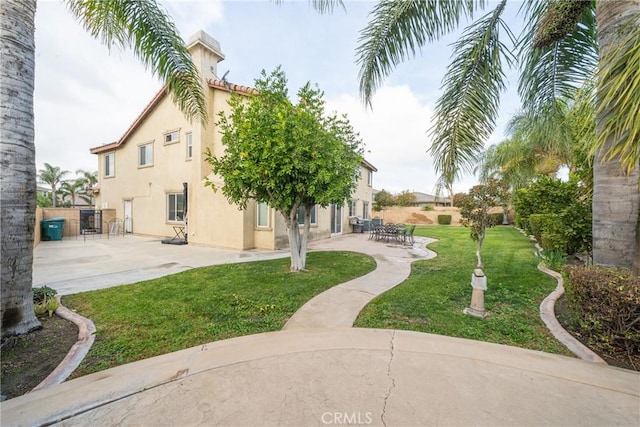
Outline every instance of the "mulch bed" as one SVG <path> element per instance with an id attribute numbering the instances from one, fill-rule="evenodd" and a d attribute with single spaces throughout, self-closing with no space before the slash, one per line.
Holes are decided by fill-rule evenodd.
<path id="1" fill-rule="evenodd" d="M 8 399 L 22 395 L 30 391 L 49 375 L 65 357 L 70 349 L 77 340 L 78 334 L 78 327 L 74 324 L 55 315 L 39 317 L 42 328 L 23 336 L 4 339 L 1 346 L 2 356 L 0 360 L 0 392 L 3 397 Z"/>

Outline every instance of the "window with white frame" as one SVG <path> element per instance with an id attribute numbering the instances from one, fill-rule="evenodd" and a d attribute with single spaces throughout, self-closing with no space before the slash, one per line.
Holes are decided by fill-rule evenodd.
<path id="1" fill-rule="evenodd" d="M 184 221 L 184 193 L 167 193 L 167 221 Z"/>
<path id="2" fill-rule="evenodd" d="M 164 143 L 165 145 L 174 143 L 179 142 L 179 132 L 177 129 L 176 131 L 172 131 L 164 134 Z"/>
<path id="3" fill-rule="evenodd" d="M 349 203 L 349 214 L 347 214 L 351 217 L 352 216 L 356 216 L 356 201 L 354 200 L 350 200 Z"/>
<path id="4" fill-rule="evenodd" d="M 192 133 L 187 133 L 186 136 L 186 158 L 188 159 L 192 159 L 193 155 L 193 144 Z"/>
<path id="5" fill-rule="evenodd" d="M 257 227 L 269 227 L 269 208 L 266 202 L 260 202 L 258 203 L 257 204 Z"/>
<path id="6" fill-rule="evenodd" d="M 112 152 L 104 154 L 104 177 L 111 177 L 115 176 L 115 152 Z"/>
<path id="7" fill-rule="evenodd" d="M 298 224 L 300 225 L 304 225 L 305 210 L 305 206 L 300 206 L 298 209 Z M 310 224 L 312 225 L 316 225 L 317 223 L 316 216 L 317 218 L 317 206 L 315 205 L 311 208 L 310 217 Z"/>
<path id="8" fill-rule="evenodd" d="M 367 180 L 368 186 L 372 186 L 373 182 L 373 171 L 369 170 L 367 170 Z"/>
<path id="9" fill-rule="evenodd" d="M 369 219 L 369 203 L 367 202 L 363 202 L 363 219 Z"/>
<path id="10" fill-rule="evenodd" d="M 138 146 L 138 150 L 139 158 L 138 166 L 142 167 L 147 166 L 153 166 L 153 143 L 147 143 Z"/>

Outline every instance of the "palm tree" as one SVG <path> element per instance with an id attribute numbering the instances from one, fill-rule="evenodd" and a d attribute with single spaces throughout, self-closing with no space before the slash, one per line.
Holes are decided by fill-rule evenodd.
<path id="1" fill-rule="evenodd" d="M 93 189 L 98 182 L 98 175 L 97 171 L 91 172 L 86 171 L 81 169 L 77 169 L 75 174 L 79 175 L 78 181 L 79 179 L 82 183 L 82 189 L 79 194 L 82 199 L 93 205 Z"/>
<path id="2" fill-rule="evenodd" d="M 70 172 L 61 170 L 61 168 L 57 166 L 53 166 L 48 163 L 44 163 L 44 168 L 38 171 L 38 177 L 42 183 L 46 183 L 51 187 L 52 203 L 52 207 L 56 207 L 57 203 L 57 198 L 58 194 L 59 186 L 63 181 L 63 178 Z"/>
<path id="3" fill-rule="evenodd" d="M 501 17 L 508 2 L 501 0 L 495 8 L 468 27 L 454 47 L 454 57 L 443 83 L 444 91 L 436 106 L 435 123 L 431 129 L 432 144 L 429 150 L 435 160 L 436 169 L 445 183 L 450 184 L 463 173 L 473 169 L 495 124 L 501 91 L 506 87 L 504 68 L 516 63 L 520 66 L 519 92 L 527 108 L 536 111 L 568 96 L 592 74 L 596 65 L 609 73 L 597 82 L 600 99 L 597 133 L 602 144 L 594 170 L 594 262 L 640 269 L 640 235 L 637 231 L 640 194 L 638 187 L 638 164 L 640 117 L 637 113 L 640 105 L 640 41 L 639 32 L 640 0 L 597 1 L 595 10 L 591 1 L 571 0 L 530 0 L 522 4 L 526 26 L 522 34 L 516 39 Z M 395 67 L 425 45 L 456 28 L 460 19 L 471 17 L 487 6 L 487 2 L 468 0 L 452 1 L 382 0 L 373 8 L 371 22 L 361 33 L 357 54 L 360 71 L 360 90 L 364 102 L 369 105 L 374 92 Z M 626 148 L 617 153 L 616 147 Z"/>
<path id="4" fill-rule="evenodd" d="M 2 53 L 0 63 L 0 165 L 1 223 L 0 244 L 2 265 L 1 272 L 1 308 L 0 313 L 2 337 L 26 333 L 40 325 L 33 312 L 32 293 L 32 269 L 36 198 L 36 182 L 33 99 L 35 58 L 34 23 L 36 0 L 1 0 L 0 5 L 0 49 Z M 189 120 L 198 119 L 206 123 L 206 112 L 203 84 L 184 44 L 171 20 L 154 0 L 120 0 L 98 1 L 66 0 L 70 10 L 93 36 L 102 40 L 107 46 L 131 47 L 142 62 L 163 80 L 173 100 Z"/>
<path id="5" fill-rule="evenodd" d="M 61 184 L 60 191 L 63 196 L 68 196 L 71 200 L 72 207 L 76 207 L 76 200 L 79 195 L 80 197 L 85 186 L 84 182 L 80 179 L 76 179 L 69 181 L 65 181 Z"/>

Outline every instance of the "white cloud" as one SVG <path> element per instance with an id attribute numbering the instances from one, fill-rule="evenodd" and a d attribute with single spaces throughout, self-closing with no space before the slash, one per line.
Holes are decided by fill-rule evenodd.
<path id="1" fill-rule="evenodd" d="M 433 169 L 433 161 L 426 151 L 430 144 L 427 132 L 431 125 L 433 110 L 431 106 L 420 102 L 408 86 L 385 86 L 376 93 L 372 100 L 373 110 L 365 110 L 359 98 L 347 95 L 328 101 L 328 109 L 347 114 L 353 126 L 360 134 L 366 146 L 366 159 L 379 169 L 374 180 L 374 187 L 395 193 L 405 190 L 425 192 L 433 194 L 437 180 L 437 176 Z"/>

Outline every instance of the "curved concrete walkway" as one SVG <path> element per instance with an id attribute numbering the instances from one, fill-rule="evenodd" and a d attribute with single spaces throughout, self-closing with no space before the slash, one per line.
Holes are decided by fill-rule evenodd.
<path id="1" fill-rule="evenodd" d="M 640 374 L 571 358 L 506 346 L 434 335 L 402 331 L 343 328 L 333 326 L 350 325 L 361 307 L 376 295 L 400 283 L 409 273 L 411 261 L 431 256 L 428 251 L 367 241 L 367 235 L 346 235 L 339 238 L 313 243 L 312 250 L 349 249 L 371 254 L 383 270 L 392 269 L 397 276 L 374 272 L 313 298 L 292 317 L 284 331 L 243 337 L 208 344 L 106 370 L 0 403 L 3 425 L 227 425 L 623 425 L 640 426 Z"/>
<path id="2" fill-rule="evenodd" d="M 436 239 L 417 237 L 414 246 L 405 246 L 380 242 L 365 241 L 363 235 L 351 234 L 336 238 L 313 242 L 309 246 L 309 250 L 347 250 L 366 254 L 371 256 L 375 259 L 377 266 L 375 270 L 366 275 L 333 287 L 310 300 L 293 315 L 282 329 L 351 327 L 362 309 L 374 298 L 403 282 L 409 276 L 411 269 L 411 263 L 417 260 L 434 258 L 436 254 L 425 247 Z"/>

